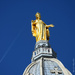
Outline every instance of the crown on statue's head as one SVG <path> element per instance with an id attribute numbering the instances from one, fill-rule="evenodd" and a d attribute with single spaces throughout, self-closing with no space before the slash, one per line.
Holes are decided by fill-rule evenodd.
<path id="1" fill-rule="evenodd" d="M 41 16 L 39 12 L 37 12 L 35 16 L 37 17 L 35 18 L 39 18 L 40 20 Z"/>

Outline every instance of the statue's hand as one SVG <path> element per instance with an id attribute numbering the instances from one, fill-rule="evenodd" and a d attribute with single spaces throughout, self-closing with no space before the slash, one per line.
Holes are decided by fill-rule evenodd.
<path id="1" fill-rule="evenodd" d="M 32 23 L 35 21 L 31 20 Z"/>
<path id="2" fill-rule="evenodd" d="M 50 27 L 54 27 L 54 25 L 52 24 L 50 24 Z"/>
<path id="3" fill-rule="evenodd" d="M 31 23 L 34 27 L 35 25 L 35 21 L 32 20 Z"/>
<path id="4" fill-rule="evenodd" d="M 49 25 L 46 25 L 46 28 L 53 27 L 55 26 L 52 24 Z"/>

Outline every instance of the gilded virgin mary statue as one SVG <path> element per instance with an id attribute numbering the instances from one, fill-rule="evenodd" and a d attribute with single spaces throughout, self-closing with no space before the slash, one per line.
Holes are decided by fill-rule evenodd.
<path id="1" fill-rule="evenodd" d="M 35 38 L 36 36 L 36 42 L 40 41 L 41 40 L 49 40 L 50 32 L 49 31 L 49 27 L 54 27 L 54 25 L 53 24 L 47 25 L 41 20 L 41 16 L 40 13 L 37 12 L 35 16 L 36 16 L 36 20 L 33 21 L 32 19 L 31 24 L 31 28 L 32 34 Z"/>

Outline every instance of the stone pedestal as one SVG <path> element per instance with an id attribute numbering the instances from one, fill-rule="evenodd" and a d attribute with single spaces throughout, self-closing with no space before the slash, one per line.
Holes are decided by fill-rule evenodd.
<path id="1" fill-rule="evenodd" d="M 35 51 L 33 53 L 32 57 L 32 61 L 35 61 L 41 57 L 54 58 L 58 57 L 57 56 L 57 55 L 51 47 L 48 41 L 43 40 L 36 42 L 35 49 Z"/>
<path id="2" fill-rule="evenodd" d="M 41 41 L 36 42 L 35 47 L 35 49 L 42 47 L 44 47 L 47 48 L 45 47 L 50 48 L 51 47 L 48 41 L 44 40 L 39 40 Z"/>

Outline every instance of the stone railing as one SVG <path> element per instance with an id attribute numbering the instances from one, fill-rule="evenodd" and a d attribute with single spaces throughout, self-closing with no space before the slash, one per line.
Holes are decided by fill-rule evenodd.
<path id="1" fill-rule="evenodd" d="M 54 52 L 52 48 L 44 48 L 40 47 L 42 48 L 38 48 L 33 52 L 32 59 L 32 60 L 36 59 L 42 56 L 55 57 L 56 57 L 56 53 Z"/>

